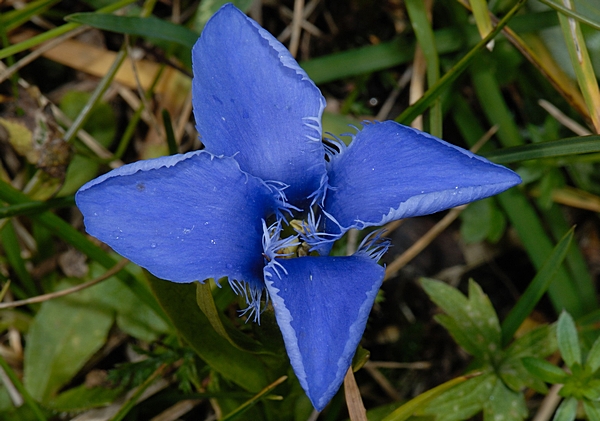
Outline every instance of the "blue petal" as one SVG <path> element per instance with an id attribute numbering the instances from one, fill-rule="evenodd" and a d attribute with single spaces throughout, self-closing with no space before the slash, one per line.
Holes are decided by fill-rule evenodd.
<path id="1" fill-rule="evenodd" d="M 206 279 L 228 277 L 230 281 L 245 281 L 255 290 L 263 287 L 262 219 L 277 210 L 276 192 L 260 180 L 241 171 L 233 158 L 216 157 L 203 151 L 133 163 L 114 170 L 84 185 L 76 194 L 76 202 L 83 215 L 87 232 L 112 247 L 115 251 L 148 270 L 157 277 L 176 282 L 202 281 Z"/>
<path id="2" fill-rule="evenodd" d="M 325 195 L 324 210 L 331 218 L 325 223 L 327 232 L 344 232 L 351 227 L 362 228 L 370 226 L 379 226 L 396 219 L 430 214 L 497 194 L 521 182 L 520 176 L 510 170 L 427 134 L 391 121 L 380 123 L 366 124 L 346 149 L 342 144 L 340 153 L 331 153 L 328 168 L 329 184 Z"/>
<path id="3" fill-rule="evenodd" d="M 340 387 L 364 331 L 368 316 L 384 276 L 384 269 L 364 253 L 347 257 L 304 257 L 289 259 L 273 259 L 265 268 L 265 282 L 273 304 L 277 321 L 282 332 L 288 356 L 301 385 L 317 410 L 322 410 Z"/>
<path id="4" fill-rule="evenodd" d="M 319 189 L 321 181 L 325 174 L 324 149 L 321 140 L 321 117 L 325 101 L 318 89 L 281 43 L 231 4 L 222 7 L 208 22 L 192 52 L 193 64 L 193 97 L 194 113 L 198 131 L 207 150 L 217 155 L 234 156 L 243 170 L 262 179 L 282 182 L 290 186 L 285 192 L 290 201 L 297 204 Z"/>

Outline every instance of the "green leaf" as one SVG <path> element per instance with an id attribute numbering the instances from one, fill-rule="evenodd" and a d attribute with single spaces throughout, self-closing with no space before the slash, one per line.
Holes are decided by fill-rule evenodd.
<path id="1" fill-rule="evenodd" d="M 545 325 L 532 330 L 514 341 L 504 352 L 504 358 L 498 369 L 498 373 L 507 386 L 516 391 L 521 391 L 523 388 L 528 387 L 541 393 L 547 393 L 547 388 L 544 382 L 527 370 L 522 361 L 522 357 L 534 357 L 543 358 L 555 352 L 557 348 L 554 325 Z"/>
<path id="2" fill-rule="evenodd" d="M 405 0 L 405 5 L 420 48 L 427 63 L 427 82 L 428 86 L 433 86 L 440 79 L 439 59 L 434 38 L 434 34 L 428 18 L 428 13 L 426 9 L 425 4 L 422 0 Z M 442 138 L 442 116 L 441 101 L 438 97 L 431 105 L 429 117 L 430 121 L 430 133 L 435 136 Z"/>
<path id="3" fill-rule="evenodd" d="M 592 135 L 586 136 L 567 138 L 506 148 L 480 154 L 495 162 L 501 164 L 506 164 L 535 159 L 551 158 L 585 154 L 587 153 L 600 152 L 600 135 Z"/>
<path id="4" fill-rule="evenodd" d="M 258 342 L 254 341 L 234 327 L 229 320 L 224 317 L 217 309 L 213 297 L 210 282 L 206 281 L 204 284 L 196 282 L 196 301 L 198 306 L 207 318 L 210 324 L 218 335 L 228 341 L 231 345 L 244 352 L 271 354 L 267 349 Z"/>
<path id="5" fill-rule="evenodd" d="M 467 352 L 475 357 L 485 359 L 486 351 L 469 332 L 468 328 L 465 323 L 462 323 L 456 319 L 446 314 L 439 314 L 434 317 L 435 320 L 447 330 L 457 344 L 463 348 Z"/>
<path id="6" fill-rule="evenodd" d="M 587 379 L 587 384 L 581 387 L 581 393 L 583 396 L 591 401 L 600 401 L 600 379 Z"/>
<path id="7" fill-rule="evenodd" d="M 491 32 L 476 45 L 458 62 L 436 83 L 428 89 L 426 93 L 415 103 L 409 107 L 399 116 L 394 120 L 398 122 L 406 124 L 413 121 L 416 117 L 420 115 L 458 78 L 480 52 L 502 29 L 520 8 L 525 4 L 525 0 L 517 0 L 514 6 L 498 23 L 492 32 Z"/>
<path id="8" fill-rule="evenodd" d="M 337 80 L 374 72 L 411 62 L 414 57 L 415 44 L 406 41 L 405 36 L 388 41 L 335 53 L 300 62 L 300 64 L 316 84 L 321 84 Z M 456 52 L 468 45 L 474 45 L 480 40 L 475 27 L 471 25 L 465 26 L 459 28 L 444 28 L 436 30 L 434 34 L 436 49 L 440 55 Z M 515 16 L 511 21 L 511 28 L 519 32 L 532 32 L 557 25 L 558 21 L 555 12 L 543 12 L 539 13 L 531 13 Z"/>
<path id="9" fill-rule="evenodd" d="M 80 24 L 74 23 L 68 23 L 52 29 L 51 29 L 17 44 L 14 44 L 0 50 L 0 60 L 36 46 L 46 41 L 51 40 L 80 26 Z M 115 2 L 111 2 L 106 6 L 98 10 L 98 13 L 109 13 L 117 10 L 131 3 L 135 2 L 135 0 L 120 0 Z"/>
<path id="10" fill-rule="evenodd" d="M 444 325 L 461 345 L 473 355 L 482 357 L 487 356 L 491 358 L 500 348 L 500 328 L 496 314 L 488 298 L 474 281 L 469 282 L 469 295 L 468 299 L 456 289 L 449 286 L 442 282 L 423 278 L 420 282 L 427 294 L 448 316 L 441 315 L 437 317 L 438 321 Z"/>
<path id="11" fill-rule="evenodd" d="M 473 15 L 479 32 L 483 39 L 488 33 L 492 31 L 493 27 L 486 0 L 471 0 L 470 3 L 472 10 Z M 493 42 L 491 42 L 488 47 L 490 50 L 493 46 Z"/>
<path id="12" fill-rule="evenodd" d="M 96 305 L 94 301 L 94 294 L 89 290 L 83 290 L 78 293 L 44 302 L 31 325 L 27 338 L 24 360 L 24 384 L 34 399 L 45 402 L 63 386 L 71 380 L 95 352 L 103 346 L 114 319 L 112 311 Z M 62 283 L 60 289 L 70 286 Z"/>
<path id="13" fill-rule="evenodd" d="M 527 370 L 544 381 L 553 384 L 564 384 L 569 376 L 566 373 L 558 367 L 542 359 L 533 357 L 524 357 L 522 361 Z"/>
<path id="14" fill-rule="evenodd" d="M 215 13 L 225 4 L 229 2 L 233 3 L 236 7 L 245 12 L 252 5 L 252 0 L 203 0 L 198 7 L 195 15 L 192 20 L 191 24 L 194 30 L 195 30 L 199 33 L 204 27 L 206 23 L 214 13 Z"/>
<path id="15" fill-rule="evenodd" d="M 461 376 L 446 382 L 427 391 L 422 393 L 404 404 L 395 410 L 383 419 L 383 421 L 404 421 L 423 408 L 432 400 L 458 385 L 469 379 L 467 376 Z"/>
<path id="16" fill-rule="evenodd" d="M 113 310 L 116 314 L 116 322 L 118 327 L 124 332 L 136 338 L 147 341 L 152 341 L 158 339 L 158 335 L 164 334 L 170 332 L 170 326 L 161 318 L 145 303 L 134 293 L 115 277 L 111 277 L 90 289 L 94 296 L 94 302 L 105 308 Z M 90 263 L 90 274 L 93 279 L 104 273 L 104 269 L 96 262 Z M 141 271 L 135 264 L 128 264 L 130 271 Z"/>
<path id="17" fill-rule="evenodd" d="M 542 358 L 550 355 L 556 351 L 557 347 L 555 329 L 555 325 L 546 325 L 535 328 L 524 335 L 518 338 L 505 350 L 505 359 L 519 359 L 528 356 L 534 356 Z"/>
<path id="18" fill-rule="evenodd" d="M 190 50 L 198 39 L 198 34 L 192 31 L 184 26 L 175 24 L 152 16 L 144 18 L 140 17 L 120 16 L 102 13 L 77 13 L 64 17 L 66 21 L 89 25 L 101 29 L 115 32 L 141 36 L 179 44 Z"/>
<path id="19" fill-rule="evenodd" d="M 589 421 L 600 421 L 600 402 L 592 402 L 587 400 L 583 400 L 583 406 Z"/>
<path id="20" fill-rule="evenodd" d="M 543 295 L 548 289 L 563 261 L 566 256 L 574 234 L 574 228 L 571 228 L 563 237 L 546 260 L 517 303 L 508 314 L 502 325 L 502 344 L 508 344 L 516 331 L 533 310 Z"/>
<path id="21" fill-rule="evenodd" d="M 270 392 L 287 379 L 287 376 L 283 376 L 278 379 L 266 387 L 250 399 L 228 414 L 222 418 L 222 421 L 230 421 L 236 418 L 247 411 L 258 402 L 263 398 Z"/>
<path id="22" fill-rule="evenodd" d="M 511 359 L 503 361 L 497 372 L 501 379 L 510 389 L 516 392 L 519 392 L 528 387 L 542 394 L 548 394 L 548 389 L 545 383 L 540 379 L 536 377 L 526 369 L 521 359 Z"/>
<path id="23" fill-rule="evenodd" d="M 469 311 L 472 318 L 479 331 L 484 337 L 489 351 L 492 353 L 498 352 L 500 349 L 501 327 L 497 315 L 488 297 L 474 280 L 469 279 L 469 300 L 470 308 L 465 309 Z"/>
<path id="24" fill-rule="evenodd" d="M 461 221 L 460 231 L 462 239 L 467 243 L 476 243 L 487 239 L 491 242 L 496 242 L 500 240 L 505 230 L 506 224 L 506 220 L 503 214 L 495 204 L 494 199 L 488 198 L 489 199 L 480 200 L 473 203 L 466 207 L 460 215 Z"/>
<path id="25" fill-rule="evenodd" d="M 148 273 L 148 280 L 160 304 L 182 336 L 190 345 L 199 356 L 203 360 L 212 368 L 231 381 L 251 392 L 258 392 L 276 378 L 259 357 L 253 354 L 241 351 L 233 346 L 215 331 L 208 319 L 200 309 L 196 301 L 196 286 L 192 284 L 179 284 L 158 279 Z"/>
<path id="26" fill-rule="evenodd" d="M 577 411 L 577 407 L 578 403 L 576 399 L 572 397 L 570 397 L 563 400 L 559 406 L 553 418 L 553 421 L 574 421 L 576 417 Z"/>
<path id="27" fill-rule="evenodd" d="M 528 412 L 523 394 L 511 390 L 506 387 L 503 382 L 497 381 L 489 400 L 484 405 L 484 421 L 492 421 L 500 419 L 504 421 L 520 421 L 527 417 Z"/>
<path id="28" fill-rule="evenodd" d="M 592 373 L 596 372 L 600 367 L 600 337 L 598 337 L 593 344 L 587 356 L 586 363 L 586 367 Z"/>
<path id="29" fill-rule="evenodd" d="M 355 354 L 352 361 L 352 368 L 353 372 L 359 371 L 369 360 L 371 355 L 369 350 L 366 349 L 359 345 Z"/>
<path id="30" fill-rule="evenodd" d="M 23 5 L 23 7 L 5 12 L 0 16 L 0 24 L 3 25 L 6 32 L 10 32 L 23 24 L 29 20 L 34 16 L 42 14 L 60 0 L 36 0 Z"/>
<path id="31" fill-rule="evenodd" d="M 593 28 L 600 30 L 600 13 L 598 13 L 598 9 L 594 7 L 594 3 L 592 2 L 588 3 L 588 5 L 585 9 L 585 13 L 579 13 L 576 11 L 564 6 L 561 2 L 553 0 L 538 0 L 541 2 L 556 10 L 565 15 L 573 18 L 584 24 L 588 25 Z M 581 5 L 585 5 L 585 2 L 580 2 Z M 590 18 L 595 18 L 595 20 Z"/>
<path id="32" fill-rule="evenodd" d="M 421 415 L 434 415 L 437 421 L 461 421 L 470 418 L 481 411 L 493 392 L 498 379 L 493 373 L 485 373 L 480 376 L 470 379 L 454 387 L 433 400 L 418 414 Z"/>
<path id="33" fill-rule="evenodd" d="M 117 124 L 115 114 L 112 107 L 103 102 L 97 102 L 92 108 L 90 115 L 83 128 L 101 144 L 105 147 L 109 147 L 115 136 Z M 75 193 L 83 184 L 96 176 L 100 167 L 99 162 L 87 157 L 80 155 L 75 155 L 69 165 L 66 174 L 65 182 L 56 196 L 63 196 Z M 91 94 L 87 92 L 71 91 L 65 94 L 61 100 L 60 105 L 61 110 L 72 120 L 75 120 L 90 98 Z"/>
<path id="34" fill-rule="evenodd" d="M 563 311 L 559 317 L 557 325 L 557 343 L 563 360 L 568 367 L 571 368 L 576 364 L 581 366 L 581 351 L 576 327 L 573 319 L 570 314 L 565 311 Z"/>
<path id="35" fill-rule="evenodd" d="M 76 412 L 109 405 L 114 402 L 116 398 L 120 396 L 124 391 L 120 389 L 109 389 L 101 387 L 96 387 L 90 388 L 84 384 L 68 390 L 49 400 L 45 405 L 54 410 L 62 412 Z"/>

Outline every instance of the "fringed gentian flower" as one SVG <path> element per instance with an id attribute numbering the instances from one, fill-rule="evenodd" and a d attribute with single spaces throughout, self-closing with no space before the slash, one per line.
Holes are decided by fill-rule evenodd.
<path id="1" fill-rule="evenodd" d="M 255 319 L 270 300 L 285 343 L 290 362 L 300 382 L 315 408 L 321 411 L 341 385 L 364 330 L 369 313 L 384 276 L 384 269 L 376 263 L 389 245 L 376 235 L 367 238 L 354 255 L 345 257 L 328 256 L 332 243 L 352 228 L 376 227 L 400 218 L 429 214 L 496 194 L 521 182 L 518 174 L 429 135 L 391 121 L 363 125 L 347 147 L 335 138 L 322 143 L 321 116 L 326 102 L 316 86 L 281 43 L 232 5 L 226 5 L 211 18 L 193 49 L 193 111 L 205 150 L 133 163 L 107 173 L 81 187 L 75 198 L 83 216 L 87 232 L 111 246 L 114 250 L 160 278 L 178 283 L 226 278 L 237 293 L 243 294 Z"/>

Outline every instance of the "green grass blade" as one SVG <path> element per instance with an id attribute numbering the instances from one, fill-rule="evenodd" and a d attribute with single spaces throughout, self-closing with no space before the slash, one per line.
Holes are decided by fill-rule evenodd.
<path id="1" fill-rule="evenodd" d="M 413 415 L 418 410 L 443 393 L 457 385 L 473 377 L 474 376 L 461 376 L 446 382 L 417 396 L 401 406 L 383 419 L 383 421 L 404 421 Z"/>
<path id="2" fill-rule="evenodd" d="M 414 57 L 415 44 L 407 42 L 404 37 L 389 41 L 331 54 L 304 61 L 299 63 L 316 84 L 320 84 L 385 69 L 402 64 L 409 63 Z M 474 45 L 481 40 L 474 25 L 459 29 L 453 28 L 447 28 L 439 29 L 434 32 L 435 47 L 439 55 L 456 52 L 467 45 Z M 513 17 L 511 21 L 511 28 L 518 33 L 530 33 L 558 25 L 558 18 L 552 10 L 538 13 L 530 13 Z"/>
<path id="3" fill-rule="evenodd" d="M 504 147 L 515 147 L 525 143 L 516 124 L 512 113 L 505 101 L 494 71 L 494 65 L 489 54 L 482 54 L 477 61 L 474 62 L 471 71 L 471 76 L 475 89 L 476 94 L 483 110 L 490 123 L 498 126 L 498 131 L 496 135 Z"/>
<path id="4" fill-rule="evenodd" d="M 163 109 L 162 114 L 163 124 L 165 129 L 167 142 L 169 151 L 169 155 L 173 155 L 178 153 L 178 146 L 175 137 L 172 124 L 170 115 L 167 109 Z"/>
<path id="5" fill-rule="evenodd" d="M 0 368 L 3 370 L 10 380 L 12 384 L 17 390 L 23 398 L 24 401 L 29 407 L 32 411 L 35 417 L 39 421 L 47 421 L 46 417 L 37 404 L 23 385 L 15 373 L 10 366 L 4 359 L 0 354 Z"/>
<path id="6" fill-rule="evenodd" d="M 91 114 L 94 107 L 101 99 L 104 93 L 109 87 L 117 73 L 120 67 L 124 62 L 127 56 L 125 47 L 123 46 L 117 55 L 114 61 L 106 74 L 102 78 L 100 82 L 94 90 L 88 101 L 71 125 L 63 137 L 64 141 L 71 144 L 74 140 L 80 128 L 81 129 Z"/>
<path id="7" fill-rule="evenodd" d="M 541 2 L 554 9 L 562 14 L 574 19 L 591 27 L 595 29 L 600 30 L 600 13 L 596 13 L 594 17 L 598 20 L 589 19 L 591 18 L 582 14 L 570 8 L 564 6 L 564 4 L 558 1 L 550 0 L 538 0 Z M 599 8 L 595 10 L 598 12 Z"/>
<path id="8" fill-rule="evenodd" d="M 244 352 L 268 354 L 275 355 L 274 353 L 270 352 L 263 346 L 235 328 L 232 324 L 230 320 L 222 316 L 216 306 L 209 280 L 207 280 L 203 283 L 196 282 L 196 301 L 199 308 L 203 312 L 210 324 L 218 335 L 225 339 L 233 346 L 239 350 Z"/>
<path id="9" fill-rule="evenodd" d="M 0 219 L 18 216 L 37 214 L 52 209 L 68 207 L 74 206 L 74 196 L 66 196 L 60 198 L 52 199 L 45 201 L 34 201 L 10 206 L 0 207 Z"/>
<path id="10" fill-rule="evenodd" d="M 579 246 L 574 246 L 569 248 L 565 259 L 566 265 L 579 297 L 581 310 L 583 314 L 587 314 L 598 308 L 598 302 L 595 283 L 591 275 L 586 261 Z M 570 225 L 565 219 L 563 210 L 556 204 L 552 204 L 549 208 L 544 210 L 544 217 L 555 241 L 559 241 L 565 232 L 569 231 Z"/>
<path id="11" fill-rule="evenodd" d="M 1 229 L 0 237 L 7 259 L 10 265 L 15 272 L 17 277 L 20 281 L 23 288 L 30 296 L 34 296 L 40 293 L 31 275 L 27 269 L 24 261 L 21 255 L 21 248 L 15 231 L 13 225 L 9 222 Z"/>
<path id="12" fill-rule="evenodd" d="M 235 419 L 244 413 L 258 402 L 267 394 L 280 384 L 284 382 L 288 378 L 287 376 L 283 376 L 278 379 L 263 389 L 257 394 L 230 413 L 223 417 L 221 421 L 230 421 Z"/>
<path id="13" fill-rule="evenodd" d="M 488 33 L 492 31 L 493 27 L 488 7 L 486 0 L 470 0 L 470 4 L 475 21 L 479 32 L 483 39 Z M 488 44 L 488 48 L 493 48 L 493 41 Z"/>
<path id="14" fill-rule="evenodd" d="M 440 78 L 439 59 L 435 43 L 433 31 L 427 15 L 425 4 L 422 0 L 406 0 L 405 3 L 417 40 L 427 63 L 427 84 L 430 87 L 436 84 Z M 429 130 L 431 134 L 440 138 L 442 137 L 442 115 L 441 100 L 438 96 L 432 103 L 430 113 L 430 128 Z"/>
<path id="15" fill-rule="evenodd" d="M 514 15 L 524 4 L 526 0 L 518 0 L 511 10 L 507 13 L 492 31 L 472 48 L 462 59 L 433 86 L 429 88 L 422 98 L 406 110 L 395 120 L 400 123 L 408 124 L 421 114 L 440 96 L 443 91 L 449 87 L 452 82 L 458 78 L 478 54 L 502 29 L 510 20 Z"/>
<path id="16" fill-rule="evenodd" d="M 22 9 L 16 9 L 0 15 L 0 25 L 4 25 L 6 31 L 9 32 L 30 20 L 33 16 L 41 14 L 60 1 L 61 0 L 38 0 L 30 3 L 26 3 Z"/>
<path id="17" fill-rule="evenodd" d="M 146 390 L 158 377 L 162 375 L 166 365 L 163 364 L 150 376 L 140 385 L 136 389 L 134 393 L 126 400 L 119 410 L 114 416 L 110 418 L 110 421 L 119 421 L 123 420 L 126 416 L 137 403 L 140 399 Z"/>
<path id="18" fill-rule="evenodd" d="M 190 50 L 198 38 L 198 34 L 184 26 L 175 24 L 152 16 L 146 17 L 116 16 L 116 15 L 100 13 L 76 13 L 66 17 L 65 21 L 85 24 L 100 29 L 120 33 L 157 39 L 178 44 Z"/>
<path id="19" fill-rule="evenodd" d="M 486 158 L 500 164 L 509 164 L 534 159 L 550 158 L 589 153 L 600 152 L 600 135 L 566 138 L 539 143 L 518 146 L 482 153 Z"/>
<path id="20" fill-rule="evenodd" d="M 201 310 L 196 300 L 196 285 L 187 283 L 177 283 L 161 280 L 147 273 L 147 277 L 150 285 L 165 312 L 169 317 L 179 333 L 198 355 L 204 361 L 214 370 L 218 372 L 224 377 L 251 392 L 258 392 L 276 378 L 274 374 L 258 355 L 240 350 L 234 346 L 217 332 L 213 327 L 207 317 Z"/>
<path id="21" fill-rule="evenodd" d="M 529 202 L 527 198 L 519 189 L 514 188 L 496 197 L 522 241 L 525 249 L 534 266 L 539 270 L 542 266 L 552 251 L 553 247 L 552 241 L 547 234 L 537 212 Z M 578 317 L 584 314 L 583 301 L 565 268 L 561 266 L 554 281 L 549 287 L 548 293 L 555 308 L 559 311 L 565 308 Z M 483 136 L 485 132 L 463 99 L 458 97 L 454 119 L 467 119 L 468 123 L 457 124 L 463 137 L 468 145 L 472 146 Z M 522 143 L 520 135 L 516 143 Z M 495 125 L 494 115 L 491 122 Z M 486 97 L 480 100 L 485 101 Z"/>
<path id="22" fill-rule="evenodd" d="M 552 242 L 546 233 L 538 216 L 524 194 L 517 189 L 512 189 L 496 197 L 517 231 L 530 258 L 536 268 L 540 270 L 553 249 Z M 554 307 L 558 312 L 562 309 L 567 309 L 578 317 L 584 312 L 576 289 L 565 268 L 561 266 L 547 290 Z"/>
<path id="23" fill-rule="evenodd" d="M 581 29 L 579 22 L 573 18 L 567 17 L 562 13 L 559 13 L 559 21 L 575 73 L 581 91 L 588 109 L 589 116 L 595 128 L 596 133 L 600 133 L 600 91 L 593 67 Z M 572 0 L 563 0 L 565 5 L 569 5 L 568 9 L 573 10 Z"/>
<path id="24" fill-rule="evenodd" d="M 502 323 L 502 347 L 508 344 L 519 327 L 535 307 L 549 286 L 567 254 L 570 245 L 573 238 L 574 228 L 567 232 L 556 246 L 541 268 L 526 289 L 519 300 Z"/>
<path id="25" fill-rule="evenodd" d="M 72 30 L 78 28 L 82 24 L 74 23 L 67 23 L 32 37 L 23 42 L 0 49 L 0 60 L 36 46 L 44 42 L 51 40 Z M 111 4 L 98 10 L 97 13 L 110 13 L 120 9 L 130 4 L 135 2 L 135 0 L 121 0 Z"/>

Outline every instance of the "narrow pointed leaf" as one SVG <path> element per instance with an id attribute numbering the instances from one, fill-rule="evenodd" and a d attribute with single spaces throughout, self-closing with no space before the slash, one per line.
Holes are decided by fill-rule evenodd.
<path id="1" fill-rule="evenodd" d="M 553 421 L 574 421 L 577 415 L 577 411 L 578 401 L 574 397 L 570 397 L 563 400 L 559 406 L 553 418 Z"/>
<path id="2" fill-rule="evenodd" d="M 151 287 L 163 308 L 180 334 L 199 356 L 203 360 L 213 369 L 232 382 L 251 392 L 258 392 L 272 381 L 271 374 L 260 358 L 253 354 L 239 350 L 216 332 L 205 315 L 198 307 L 195 297 L 195 286 L 191 284 L 178 284 L 158 279 L 149 274 L 148 279 Z"/>
<path id="3" fill-rule="evenodd" d="M 506 164 L 529 160 L 574 155 L 579 155 L 587 153 L 600 152 L 600 136 L 596 135 L 567 138 L 544 142 L 512 147 L 484 153 L 482 155 L 493 162 L 501 164 Z"/>
<path id="4" fill-rule="evenodd" d="M 583 400 L 583 403 L 584 409 L 589 421 L 600 421 L 600 402 L 591 402 L 587 400 Z"/>
<path id="5" fill-rule="evenodd" d="M 526 418 L 528 413 L 524 395 L 520 392 L 516 392 L 510 389 L 501 381 L 497 381 L 493 392 L 489 399 L 484 405 L 484 421 L 493 421 L 500 418 L 507 421 L 520 421 Z"/>
<path id="6" fill-rule="evenodd" d="M 574 228 L 568 231 L 556 246 L 542 267 L 538 272 L 517 303 L 511 310 L 502 324 L 502 341 L 503 345 L 507 345 L 519 327 L 535 307 L 543 295 L 547 290 L 561 264 L 566 256 L 569 247 L 573 238 Z"/>
<path id="7" fill-rule="evenodd" d="M 567 378 L 567 374 L 557 366 L 539 358 L 531 357 L 525 357 L 522 361 L 525 366 L 530 372 L 546 382 L 553 384 L 564 384 Z"/>
<path id="8" fill-rule="evenodd" d="M 592 373 L 596 372 L 600 367 L 600 337 L 598 337 L 593 344 L 587 356 L 586 362 L 586 366 L 590 369 Z"/>
<path id="9" fill-rule="evenodd" d="M 250 399 L 228 414 L 221 419 L 221 421 L 229 421 L 235 419 L 244 413 L 258 402 L 274 389 L 280 384 L 287 380 L 287 376 L 282 376 L 266 387 Z"/>
<path id="10" fill-rule="evenodd" d="M 581 365 L 581 352 L 577 330 L 575 323 L 571 315 L 564 310 L 559 317 L 557 325 L 557 341 L 559 350 L 564 361 L 568 367 L 572 367 L 576 364 Z"/>
<path id="11" fill-rule="evenodd" d="M 241 332 L 232 325 L 231 321 L 222 316 L 215 304 L 211 289 L 210 282 L 203 283 L 195 283 L 196 287 L 196 300 L 199 307 L 206 317 L 217 334 L 225 339 L 233 346 L 242 351 L 254 353 L 270 353 L 267 349 L 259 343 L 253 340 Z"/>
<path id="12" fill-rule="evenodd" d="M 420 415 L 434 415 L 438 421 L 456 421 L 468 419 L 482 410 L 486 402 L 488 402 L 497 382 L 501 380 L 492 373 L 487 372 L 457 385 L 439 396 L 428 403 L 424 409 L 417 414 Z"/>
<path id="13" fill-rule="evenodd" d="M 120 16 L 102 13 L 75 13 L 65 17 L 65 20 L 91 26 L 100 29 L 125 34 L 142 36 L 150 38 L 163 40 L 181 45 L 190 50 L 198 38 L 198 34 L 183 26 L 151 16 L 147 17 Z"/>
<path id="14" fill-rule="evenodd" d="M 413 415 L 432 400 L 449 390 L 471 378 L 471 376 L 461 376 L 448 381 L 425 392 L 417 396 L 404 404 L 385 417 L 382 421 L 404 421 Z"/>
<path id="15" fill-rule="evenodd" d="M 474 356 L 483 357 L 492 355 L 494 351 L 490 349 L 490 343 L 497 351 L 500 347 L 496 315 L 488 300 L 474 305 L 473 301 L 481 298 L 481 294 L 477 293 L 472 297 L 466 297 L 458 290 L 442 282 L 430 279 L 422 278 L 420 282 L 428 296 L 447 314 L 438 316 L 438 320 L 442 323 L 465 349 Z M 479 308 L 484 307 L 490 307 L 483 311 Z M 487 318 L 483 317 L 487 314 Z"/>

